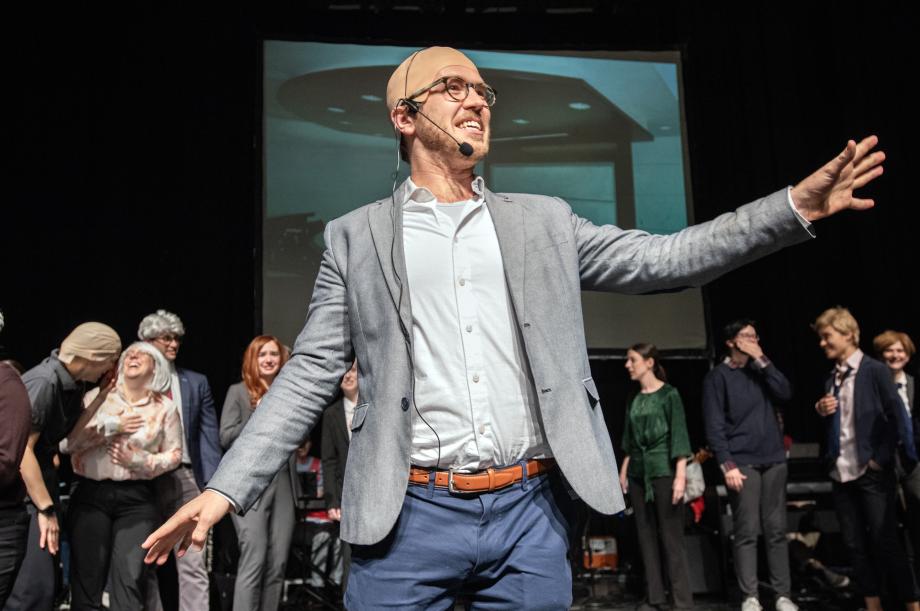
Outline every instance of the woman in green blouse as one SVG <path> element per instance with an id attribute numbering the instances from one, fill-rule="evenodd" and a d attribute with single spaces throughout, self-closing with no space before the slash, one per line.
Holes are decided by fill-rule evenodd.
<path id="1" fill-rule="evenodd" d="M 686 462 L 691 452 L 684 411 L 679 394 L 675 388 L 666 383 L 666 377 L 655 346 L 651 344 L 637 344 L 628 349 L 626 366 L 630 379 L 639 383 L 640 390 L 631 401 L 627 410 L 623 439 L 624 457 L 620 472 L 620 480 L 623 492 L 628 494 L 634 511 L 640 548 L 646 575 L 647 601 L 639 609 L 656 609 L 665 607 L 666 597 L 659 551 L 659 536 L 663 545 L 675 611 L 692 608 L 693 604 L 689 580 L 689 569 L 684 544 L 684 493 L 686 478 Z"/>

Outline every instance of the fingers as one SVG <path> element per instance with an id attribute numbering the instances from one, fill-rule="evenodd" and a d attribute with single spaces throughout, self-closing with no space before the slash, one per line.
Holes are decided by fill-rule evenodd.
<path id="1" fill-rule="evenodd" d="M 48 550 L 51 555 L 56 555 L 59 549 L 59 530 L 52 529 L 48 534 L 47 542 L 48 544 Z"/>
<path id="2" fill-rule="evenodd" d="M 167 544 L 167 542 L 163 540 L 159 540 L 152 545 L 144 559 L 144 564 L 152 564 L 154 563 L 161 566 L 165 563 L 173 546 Z"/>
<path id="3" fill-rule="evenodd" d="M 858 145 L 856 145 L 854 152 L 854 160 L 857 165 L 878 143 L 878 137 L 874 135 L 870 135 L 860 141 Z"/>
<path id="4" fill-rule="evenodd" d="M 171 538 L 175 543 L 186 530 L 191 528 L 190 520 L 186 519 L 182 514 L 180 510 L 168 520 L 159 528 L 149 535 L 141 545 L 142 548 L 147 549 L 152 553 L 156 545 L 161 541 L 165 541 Z M 168 544 L 167 550 L 172 548 L 172 544 Z M 147 556 L 150 557 L 150 552 Z"/>
<path id="5" fill-rule="evenodd" d="M 864 210 L 871 209 L 875 204 L 873 199 L 851 198 L 851 209 L 858 210 Z"/>
<path id="6" fill-rule="evenodd" d="M 199 552 L 205 547 L 207 539 L 208 532 L 210 529 L 210 524 L 205 525 L 204 521 L 200 521 L 192 534 L 191 539 L 192 544 L 191 547 L 192 551 Z"/>
<path id="7" fill-rule="evenodd" d="M 864 186 L 884 173 L 884 167 L 879 165 L 864 173 L 856 177 L 853 181 L 853 189 L 858 189 Z"/>
<path id="8" fill-rule="evenodd" d="M 47 526 L 43 527 L 40 526 L 40 538 L 39 545 L 41 549 L 45 549 L 48 537 L 48 530 Z"/>
<path id="9" fill-rule="evenodd" d="M 836 178 L 848 164 L 853 161 L 857 152 L 857 145 L 853 140 L 849 140 L 844 150 L 836 157 L 827 164 L 824 169 L 830 174 Z"/>
<path id="10" fill-rule="evenodd" d="M 874 168 L 884 162 L 886 158 L 886 154 L 882 151 L 878 151 L 867 156 L 860 160 L 854 162 L 854 176 L 857 177 Z"/>
<path id="11" fill-rule="evenodd" d="M 190 529 L 182 538 L 177 551 L 177 557 L 181 557 L 185 555 L 188 549 L 192 543 L 192 532 Z"/>

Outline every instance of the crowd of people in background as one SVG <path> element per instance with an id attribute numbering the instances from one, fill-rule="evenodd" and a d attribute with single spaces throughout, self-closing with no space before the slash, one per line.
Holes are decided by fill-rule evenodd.
<path id="1" fill-rule="evenodd" d="M 66 539 L 71 609 L 102 609 L 104 592 L 112 609 L 209 609 L 209 579 L 205 553 L 176 554 L 177 598 L 168 602 L 155 568 L 145 564 L 141 542 L 164 519 L 203 489 L 225 450 L 234 443 L 289 357 L 289 349 L 276 337 L 264 334 L 253 339 L 242 356 L 241 381 L 229 387 L 219 418 L 207 377 L 175 365 L 185 330 L 178 315 L 161 310 L 142 319 L 136 340 L 123 350 L 120 336 L 109 326 L 94 321 L 77 326 L 44 361 L 25 372 L 14 360 L 0 366 L 0 609 L 53 609 L 57 558 Z M 887 330 L 873 339 L 874 358 L 860 351 L 860 328 L 850 311 L 837 306 L 818 315 L 812 327 L 832 368 L 814 408 L 824 421 L 824 459 L 853 581 L 868 611 L 880 610 L 883 585 L 909 609 L 917 609 L 916 555 L 920 547 L 920 471 L 917 458 L 920 430 L 915 381 L 905 369 L 917 349 L 908 334 Z M 754 320 L 740 319 L 725 325 L 721 337 L 724 356 L 703 379 L 702 410 L 707 445 L 720 467 L 731 508 L 733 565 L 744 611 L 762 610 L 758 577 L 758 536 L 762 533 L 773 604 L 777 611 L 795 611 L 786 516 L 787 457 L 782 412 L 794 395 L 789 380 L 764 353 Z M 634 386 L 623 423 L 620 485 L 631 501 L 646 582 L 644 609 L 665 609 L 669 590 L 673 610 L 693 608 L 684 531 L 688 465 L 693 457 L 680 390 L 669 384 L 658 350 L 650 343 L 637 343 L 627 350 L 625 367 Z M 232 601 L 234 610 L 278 610 L 296 523 L 311 520 L 325 524 L 339 522 L 346 460 L 359 389 L 356 361 L 341 382 L 342 397 L 326 409 L 322 423 L 322 461 L 310 455 L 310 439 L 292 455 L 254 506 L 243 515 L 231 515 L 240 550 Z M 349 545 L 331 537 L 313 544 L 310 566 L 325 565 L 334 584 L 347 584 Z M 73 474 L 65 516 L 61 511 L 60 464 L 68 459 Z M 323 507 L 297 513 L 297 499 L 323 497 Z M 305 491 L 303 473 L 313 474 L 312 491 Z M 909 536 L 903 541 L 896 528 L 900 517 Z"/>
<path id="2" fill-rule="evenodd" d="M 101 609 L 106 596 L 109 608 L 196 611 L 210 608 L 210 579 L 205 553 L 175 554 L 174 587 L 159 582 L 163 573 L 145 564 L 141 542 L 163 519 L 200 493 L 220 461 L 223 449 L 230 448 L 289 355 L 289 349 L 273 336 L 257 336 L 243 354 L 242 381 L 228 389 L 220 420 L 207 377 L 176 365 L 185 329 L 178 315 L 161 310 L 142 319 L 137 340 L 123 350 L 121 339 L 111 327 L 95 321 L 78 325 L 42 363 L 25 372 L 14 360 L 0 363 L 0 454 L 3 458 L 0 497 L 0 609 L 54 609 L 59 582 L 57 564 L 66 541 L 65 567 L 72 609 Z M 253 509 L 232 519 L 240 546 L 233 607 L 238 610 L 278 609 L 295 518 L 298 464 L 309 464 L 309 439 L 281 472 Z M 329 448 L 329 508 L 322 517 L 331 522 L 337 521 L 345 456 Z M 344 403 L 353 409 L 358 388 L 354 370 L 346 378 Z M 72 477 L 62 505 L 61 462 L 69 460 Z M 344 419 L 348 408 L 338 405 Z M 341 553 L 332 559 L 340 565 Z"/>

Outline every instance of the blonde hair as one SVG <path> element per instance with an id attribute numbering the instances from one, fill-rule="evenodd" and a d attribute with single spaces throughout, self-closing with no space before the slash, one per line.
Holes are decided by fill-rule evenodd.
<path id="1" fill-rule="evenodd" d="M 839 306 L 828 309 L 821 313 L 816 319 L 812 325 L 812 329 L 819 333 L 824 327 L 830 327 L 842 334 L 852 334 L 854 345 L 859 345 L 860 333 L 859 325 L 851 313 L 846 307 Z"/>
<path id="2" fill-rule="evenodd" d="M 873 339 L 873 348 L 877 355 L 881 356 L 884 350 L 885 350 L 895 343 L 900 342 L 908 356 L 911 357 L 915 354 L 916 350 L 915 346 L 910 337 L 905 333 L 892 330 L 886 330 Z"/>

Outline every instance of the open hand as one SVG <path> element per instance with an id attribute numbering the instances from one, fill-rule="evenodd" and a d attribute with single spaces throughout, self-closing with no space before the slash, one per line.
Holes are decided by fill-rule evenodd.
<path id="1" fill-rule="evenodd" d="M 120 416 L 119 432 L 126 434 L 133 434 L 142 428 L 145 422 L 142 415 L 134 413 L 125 413 Z"/>
<path id="2" fill-rule="evenodd" d="M 148 551 L 144 559 L 144 563 L 163 565 L 174 547 L 179 544 L 178 558 L 184 556 L 190 546 L 195 551 L 200 551 L 204 547 L 209 529 L 232 509 L 228 500 L 219 494 L 210 490 L 205 490 L 202 494 L 185 504 L 163 525 L 147 537 L 140 546 Z"/>
<path id="3" fill-rule="evenodd" d="M 738 492 L 742 491 L 744 480 L 748 478 L 741 472 L 739 468 L 736 467 L 725 472 L 724 476 L 727 487 L 734 492 Z"/>
<path id="4" fill-rule="evenodd" d="M 810 221 L 818 220 L 847 209 L 864 210 L 874 206 L 874 200 L 853 197 L 853 191 L 866 185 L 883 173 L 882 162 L 886 159 L 883 151 L 871 152 L 878 142 L 878 138 L 872 135 L 857 143 L 851 139 L 840 154 L 817 171 L 800 182 L 792 190 L 791 196 L 796 207 L 800 214 Z"/>
<path id="5" fill-rule="evenodd" d="M 734 341 L 735 348 L 755 360 L 760 359 L 765 354 L 757 341 L 741 337 L 737 337 Z"/>
<path id="6" fill-rule="evenodd" d="M 134 454 L 128 445 L 124 440 L 119 440 L 110 444 L 107 451 L 113 463 L 129 469 L 134 458 Z"/>

